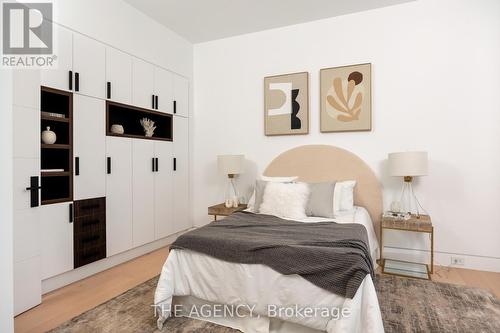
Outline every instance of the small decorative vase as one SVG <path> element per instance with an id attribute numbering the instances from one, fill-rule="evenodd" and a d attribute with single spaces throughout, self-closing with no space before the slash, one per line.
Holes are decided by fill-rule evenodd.
<path id="1" fill-rule="evenodd" d="M 48 126 L 47 125 L 46 130 L 43 131 L 41 137 L 43 143 L 46 144 L 54 144 L 56 141 L 57 138 L 56 133 L 50 130 L 50 126 Z"/>
<path id="2" fill-rule="evenodd" d="M 117 124 L 113 124 L 111 127 L 111 132 L 115 134 L 124 134 L 124 129 L 122 125 Z"/>

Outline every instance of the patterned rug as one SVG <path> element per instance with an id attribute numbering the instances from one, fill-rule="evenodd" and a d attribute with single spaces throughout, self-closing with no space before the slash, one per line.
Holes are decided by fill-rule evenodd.
<path id="1" fill-rule="evenodd" d="M 448 284 L 383 275 L 377 275 L 375 282 L 386 333 L 449 332 L 500 332 L 500 301 L 487 291 L 480 289 Z M 158 276 L 95 308 L 84 313 L 68 321 L 50 332 L 55 333 L 79 332 L 108 333 L 120 332 L 124 333 L 149 332 L 158 332 L 151 305 Z M 175 318 L 168 320 L 162 332 L 177 333 L 235 333 L 239 331 L 209 323 L 191 319 L 181 318 Z"/>

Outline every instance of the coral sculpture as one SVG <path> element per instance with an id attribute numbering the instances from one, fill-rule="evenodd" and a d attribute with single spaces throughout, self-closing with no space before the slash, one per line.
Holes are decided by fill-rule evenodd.
<path id="1" fill-rule="evenodd" d="M 144 130 L 146 138 L 147 137 L 152 137 L 156 128 L 154 121 L 151 120 L 147 118 L 144 118 L 140 120 L 140 124 L 141 124 Z"/>

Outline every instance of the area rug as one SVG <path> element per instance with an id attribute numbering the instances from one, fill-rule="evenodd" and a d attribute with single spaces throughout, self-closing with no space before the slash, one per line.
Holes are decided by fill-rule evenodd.
<path id="1" fill-rule="evenodd" d="M 375 282 L 384 323 L 385 331 L 389 333 L 446 332 L 500 332 L 500 301 L 486 290 L 442 283 L 383 275 L 377 275 Z M 151 305 L 158 276 L 95 308 L 84 313 L 66 322 L 50 332 L 55 333 L 81 332 L 104 333 L 121 332 L 140 333 L 158 332 Z M 209 323 L 185 318 L 174 318 L 167 321 L 165 327 L 161 332 L 176 333 L 235 333 L 239 331 Z"/>

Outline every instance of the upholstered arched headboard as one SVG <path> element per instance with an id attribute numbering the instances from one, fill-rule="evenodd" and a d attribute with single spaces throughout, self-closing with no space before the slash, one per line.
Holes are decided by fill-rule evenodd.
<path id="1" fill-rule="evenodd" d="M 365 207 L 370 214 L 378 238 L 379 236 L 379 225 L 381 216 L 383 209 L 382 192 L 380 183 L 372 170 L 364 161 L 354 154 L 346 150 L 328 145 L 306 145 L 291 149 L 277 156 L 268 166 L 264 172 L 264 176 L 298 176 L 300 181 L 311 182 L 353 180 L 357 181 L 354 194 L 354 201 L 355 205 Z"/>

